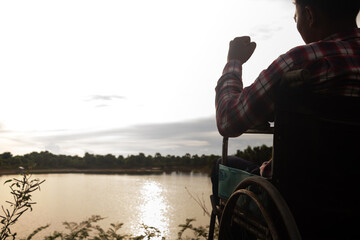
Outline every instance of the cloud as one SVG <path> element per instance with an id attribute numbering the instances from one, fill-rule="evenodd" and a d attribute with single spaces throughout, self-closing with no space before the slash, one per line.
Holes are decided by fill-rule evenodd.
<path id="1" fill-rule="evenodd" d="M 206 118 L 197 119 L 189 121 L 178 122 L 135 125 L 130 127 L 122 128 L 97 129 L 87 130 L 66 130 L 66 129 L 47 131 L 29 131 L 25 132 L 17 131 L 12 131 L 2 132 L 0 143 L 2 147 L 2 151 L 9 151 L 16 155 L 28 153 L 34 151 L 42 151 L 46 150 L 56 154 L 77 155 L 81 156 L 86 152 L 97 154 L 107 154 L 122 155 L 137 154 L 141 152 L 147 155 L 153 155 L 158 152 L 164 155 L 176 155 L 181 156 L 187 153 L 200 155 L 204 154 L 208 155 L 212 154 L 221 155 L 222 143 L 222 136 L 220 136 L 216 128 L 215 117 L 211 116 Z M 238 149 L 242 150 L 249 146 L 272 145 L 272 135 L 245 134 L 237 138 L 231 138 L 229 142 L 229 154 L 234 154 Z"/>
<path id="2" fill-rule="evenodd" d="M 164 155 L 183 155 L 186 153 L 202 155 L 203 154 L 214 154 L 221 155 L 222 138 L 217 131 L 214 117 L 209 117 L 190 121 L 159 124 L 150 124 L 138 125 L 126 128 L 117 128 L 80 132 L 68 131 L 60 131 L 56 134 L 45 134 L 41 136 L 35 136 L 34 141 L 45 146 L 47 150 L 54 151 L 60 153 L 74 155 L 74 154 L 81 155 L 87 152 L 99 154 L 106 154 L 123 155 L 143 153 L 153 155 L 158 152 Z M 229 154 L 235 153 L 237 149 L 243 149 L 249 146 L 258 146 L 264 144 L 272 146 L 272 136 L 268 135 L 254 135 L 244 134 L 243 136 L 230 140 L 229 149 Z"/>
<path id="3" fill-rule="evenodd" d="M 126 99 L 126 97 L 119 95 L 92 95 L 86 100 L 89 101 L 107 101 L 118 100 L 122 100 Z"/>
<path id="4" fill-rule="evenodd" d="M 58 145 L 51 143 L 49 143 L 49 144 L 45 146 L 45 150 L 51 152 L 55 154 L 57 154 L 61 153 L 61 149 Z"/>
<path id="5" fill-rule="evenodd" d="M 100 104 L 95 107 L 97 108 L 101 108 L 109 106 L 110 105 L 104 104 Z"/>
<path id="6" fill-rule="evenodd" d="M 117 95 L 91 95 L 90 97 L 89 95 L 85 101 L 88 102 L 95 102 L 96 105 L 94 106 L 97 108 L 102 108 L 110 106 L 109 103 L 119 100 L 126 100 L 126 98 L 125 96 Z"/>
<path id="7" fill-rule="evenodd" d="M 265 41 L 277 35 L 275 34 L 285 29 L 279 25 L 269 24 L 264 24 L 262 25 L 258 25 L 253 28 L 251 34 L 250 32 L 250 36 L 251 36 L 254 38 Z"/>

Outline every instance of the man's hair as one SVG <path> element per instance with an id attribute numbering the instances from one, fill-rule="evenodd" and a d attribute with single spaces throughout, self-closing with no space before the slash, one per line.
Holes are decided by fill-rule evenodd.
<path id="1" fill-rule="evenodd" d="M 360 10 L 360 1 L 358 0 L 296 0 L 296 4 L 298 4 L 302 6 L 308 6 L 320 9 L 322 11 L 329 16 L 329 17 L 338 19 L 339 18 L 350 18 L 355 19 Z"/>

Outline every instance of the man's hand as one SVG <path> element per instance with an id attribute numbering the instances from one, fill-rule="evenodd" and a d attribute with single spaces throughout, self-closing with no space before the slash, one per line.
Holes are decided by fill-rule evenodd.
<path id="1" fill-rule="evenodd" d="M 254 51 L 256 47 L 256 43 L 251 41 L 249 36 L 244 36 L 242 37 L 238 37 L 231 41 L 230 44 L 228 55 L 228 61 L 231 60 L 239 60 L 243 64 L 250 58 Z"/>

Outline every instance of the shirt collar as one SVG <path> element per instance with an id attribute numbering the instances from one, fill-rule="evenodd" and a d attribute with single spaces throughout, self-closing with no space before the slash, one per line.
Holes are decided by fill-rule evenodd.
<path id="1" fill-rule="evenodd" d="M 350 31 L 342 32 L 334 34 L 324 39 L 323 41 L 342 41 L 356 38 L 360 38 L 360 28 L 355 28 Z"/>

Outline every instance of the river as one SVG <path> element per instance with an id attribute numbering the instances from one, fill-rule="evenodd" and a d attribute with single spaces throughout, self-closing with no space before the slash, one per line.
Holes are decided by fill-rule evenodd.
<path id="1" fill-rule="evenodd" d="M 209 217 L 203 214 L 203 210 L 190 195 L 200 199 L 204 199 L 205 207 L 210 211 L 211 207 L 209 196 L 211 192 L 211 181 L 207 175 L 198 173 L 174 173 L 168 174 L 138 175 L 116 174 L 38 174 L 31 177 L 47 180 L 41 186 L 41 191 L 35 192 L 32 198 L 37 204 L 33 206 L 33 211 L 25 213 L 11 229 L 21 237 L 27 236 L 38 227 L 51 223 L 50 227 L 41 232 L 35 239 L 40 239 L 56 230 L 66 232 L 62 223 L 66 221 L 71 222 L 80 222 L 93 215 L 99 215 L 107 218 L 97 223 L 106 230 L 111 223 L 120 222 L 124 224 L 118 232 L 137 236 L 143 233 L 142 224 L 160 229 L 161 236 L 171 240 L 177 238 L 177 234 L 180 229 L 177 225 L 185 223 L 186 218 L 197 218 L 193 225 L 200 225 L 204 226 L 209 224 Z M 13 175 L 2 175 L 0 179 L 0 204 L 7 208 L 5 201 L 11 199 L 9 184 L 3 185 L 4 181 L 12 177 L 20 177 Z"/>

